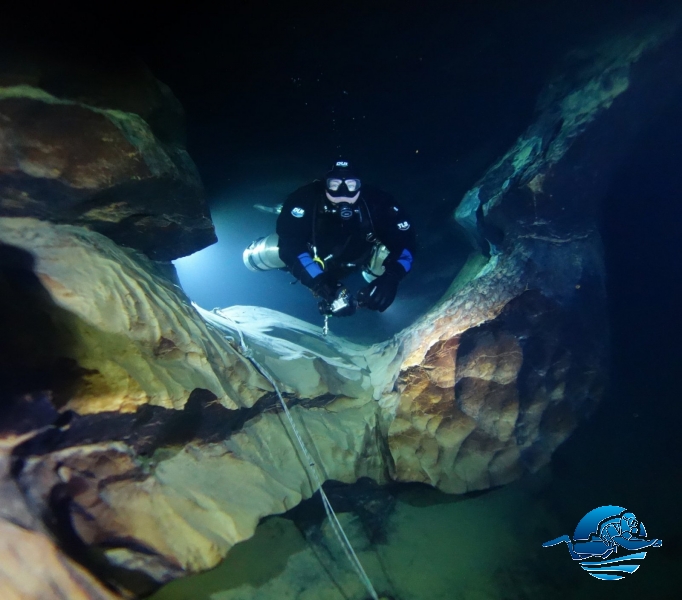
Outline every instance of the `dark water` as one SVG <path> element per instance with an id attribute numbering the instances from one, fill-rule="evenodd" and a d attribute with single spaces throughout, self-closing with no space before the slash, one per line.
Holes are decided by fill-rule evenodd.
<path id="1" fill-rule="evenodd" d="M 275 204 L 296 187 L 322 175 L 339 155 L 353 160 L 366 178 L 395 194 L 413 215 L 420 249 L 414 272 L 405 282 L 395 306 L 383 315 L 365 314 L 339 325 L 337 332 L 358 339 L 392 335 L 428 307 L 443 292 L 470 250 L 451 216 L 462 196 L 531 122 L 536 98 L 565 51 L 621 24 L 643 20 L 666 3 L 608 1 L 510 2 L 488 1 L 444 8 L 433 4 L 339 2 L 279 5 L 228 2 L 210 11 L 178 15 L 141 10 L 136 19 L 117 20 L 109 33 L 118 41 L 111 51 L 136 52 L 174 91 L 187 110 L 188 146 L 205 182 L 220 243 L 177 264 L 188 295 L 205 308 L 242 304 L 267 306 L 319 323 L 311 295 L 283 273 L 253 274 L 242 267 L 241 251 L 252 239 L 272 231 L 275 217 L 252 210 L 253 203 Z M 682 97 L 657 114 L 642 114 L 641 132 L 617 170 L 602 203 L 601 227 L 605 248 L 612 346 L 611 386 L 601 406 L 558 451 L 551 465 L 535 476 L 476 497 L 454 498 L 423 489 L 395 489 L 385 543 L 365 544 L 363 552 L 385 591 L 407 598 L 682 598 L 682 481 L 680 307 L 682 296 Z M 269 519 L 214 572 L 167 587 L 158 599 L 312 598 L 329 583 L 319 548 L 286 519 Z M 572 563 L 564 546 L 542 549 L 541 542 L 571 531 L 586 512 L 604 503 L 628 507 L 645 523 L 650 536 L 664 539 L 662 548 L 652 550 L 639 572 L 621 582 L 603 582 L 589 577 Z"/>
<path id="2" fill-rule="evenodd" d="M 241 251 L 254 239 L 272 232 L 276 217 L 255 211 L 253 204 L 278 204 L 290 191 L 324 174 L 338 156 L 352 160 L 365 179 L 394 194 L 412 215 L 418 238 L 418 258 L 412 275 L 405 280 L 395 305 L 383 315 L 362 311 L 353 319 L 332 322 L 333 331 L 356 340 L 373 341 L 385 338 L 405 327 L 442 295 L 471 250 L 451 215 L 462 197 L 493 162 L 508 149 L 531 121 L 538 95 L 568 49 L 585 44 L 610 29 L 646 18 L 651 11 L 631 2 L 525 3 L 522 11 L 512 2 L 483 2 L 475 6 L 416 9 L 408 4 L 372 5 L 351 2 L 332 6 L 311 3 L 286 7 L 222 9 L 209 20 L 195 14 L 151 36 L 139 50 L 158 76 L 173 88 L 187 110 L 189 148 L 206 184 L 220 244 L 177 263 L 181 279 L 191 298 L 206 308 L 239 304 L 262 305 L 321 325 L 321 319 L 310 293 L 284 273 L 253 274 L 242 267 Z M 362 286 L 360 278 L 348 283 L 352 292 Z"/>

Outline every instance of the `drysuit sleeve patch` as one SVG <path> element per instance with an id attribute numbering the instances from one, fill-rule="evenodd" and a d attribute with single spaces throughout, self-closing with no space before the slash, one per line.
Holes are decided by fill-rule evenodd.
<path id="1" fill-rule="evenodd" d="M 413 257 L 409 250 L 404 249 L 401 254 L 397 261 L 404 269 L 407 274 L 412 268 Z"/>

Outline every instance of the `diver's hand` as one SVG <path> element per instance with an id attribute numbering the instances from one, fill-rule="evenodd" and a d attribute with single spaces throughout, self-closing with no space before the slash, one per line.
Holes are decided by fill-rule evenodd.
<path id="1" fill-rule="evenodd" d="M 385 311 L 393 302 L 396 295 L 399 282 L 399 278 L 390 272 L 386 272 L 361 290 L 358 294 L 358 304 L 369 309 L 381 312 Z"/>
<path id="2" fill-rule="evenodd" d="M 357 311 L 357 302 L 345 287 L 341 287 L 338 291 L 336 297 L 331 303 L 324 300 L 319 302 L 318 306 L 320 313 L 326 316 L 334 316 L 339 317 L 352 316 Z"/>
<path id="3" fill-rule="evenodd" d="M 314 295 L 320 297 L 326 303 L 331 304 L 336 299 L 339 292 L 342 287 L 342 284 L 328 272 L 324 272 L 315 277 L 310 287 Z"/>

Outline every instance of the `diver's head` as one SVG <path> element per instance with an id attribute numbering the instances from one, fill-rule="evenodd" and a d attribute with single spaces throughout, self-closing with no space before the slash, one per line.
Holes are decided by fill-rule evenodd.
<path id="1" fill-rule="evenodd" d="M 329 172 L 327 173 L 325 181 L 325 190 L 327 199 L 334 204 L 345 203 L 350 204 L 354 204 L 357 200 L 360 194 L 361 181 L 355 174 L 350 165 L 347 161 L 337 161 Z"/>
<path id="2" fill-rule="evenodd" d="M 622 525 L 624 525 L 626 530 L 632 532 L 636 532 L 639 528 L 639 523 L 637 519 L 634 514 L 630 512 L 625 512 L 621 517 L 621 521 Z"/>

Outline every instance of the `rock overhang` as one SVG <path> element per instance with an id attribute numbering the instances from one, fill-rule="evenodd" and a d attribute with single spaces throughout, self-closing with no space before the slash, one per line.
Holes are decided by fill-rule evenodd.
<path id="1" fill-rule="evenodd" d="M 61 64 L 53 64 L 45 57 L 30 66 L 22 64 L 21 57 L 13 57 L 0 80 L 0 215 L 35 217 L 61 223 L 78 223 L 107 235 L 119 243 L 139 250 L 156 260 L 167 261 L 190 254 L 215 242 L 216 238 L 197 169 L 184 147 L 182 109 L 169 90 L 139 64 L 124 71 L 124 75 L 93 69 L 77 69 Z M 121 84 L 126 75 L 129 79 L 126 85 Z M 81 82 L 70 78 L 83 77 Z"/>

